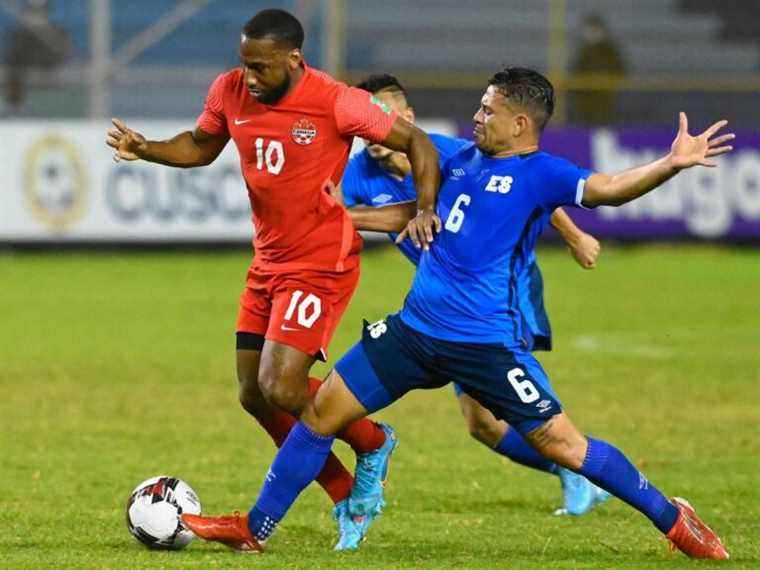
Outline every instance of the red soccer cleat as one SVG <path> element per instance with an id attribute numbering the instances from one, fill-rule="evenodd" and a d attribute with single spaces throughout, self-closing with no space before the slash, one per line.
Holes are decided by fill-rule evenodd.
<path id="1" fill-rule="evenodd" d="M 684 498 L 675 497 L 670 501 L 679 511 L 678 517 L 675 524 L 666 536 L 671 542 L 671 548 L 677 548 L 691 558 L 721 560 L 729 559 L 729 554 L 723 545 L 720 539 L 706 524 L 701 521 L 690 504 Z"/>
<path id="2" fill-rule="evenodd" d="M 251 533 L 248 527 L 248 515 L 242 516 L 237 511 L 231 516 L 207 517 L 198 515 L 186 514 L 181 515 L 181 519 L 184 525 L 197 536 L 205 540 L 220 542 L 241 553 L 256 553 L 264 551 L 262 546 Z"/>

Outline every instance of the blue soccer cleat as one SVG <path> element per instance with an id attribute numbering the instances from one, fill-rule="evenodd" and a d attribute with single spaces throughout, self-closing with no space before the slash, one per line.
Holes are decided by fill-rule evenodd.
<path id="1" fill-rule="evenodd" d="M 348 502 L 348 510 L 353 517 L 364 517 L 364 534 L 373 521 L 381 512 L 385 505 L 384 496 L 384 486 L 388 471 L 390 458 L 398 443 L 397 437 L 393 428 L 386 424 L 380 423 L 380 427 L 386 433 L 386 439 L 383 445 L 375 451 L 357 455 L 357 460 L 354 484 Z"/>
<path id="2" fill-rule="evenodd" d="M 614 496 L 610 493 L 594 484 L 592 484 L 594 488 L 595 494 L 594 501 L 594 505 L 596 505 L 605 502 Z"/>
<path id="3" fill-rule="evenodd" d="M 363 539 L 366 532 L 366 517 L 361 516 L 357 517 L 351 515 L 348 508 L 348 501 L 347 499 L 337 503 L 333 510 L 333 518 L 337 521 L 339 536 L 338 541 L 334 547 L 335 551 L 348 550 L 354 550 L 358 548 L 359 544 Z"/>
<path id="4" fill-rule="evenodd" d="M 584 477 L 565 468 L 559 468 L 559 475 L 563 491 L 564 499 L 564 504 L 563 508 L 555 510 L 555 514 L 560 515 L 567 514 L 575 516 L 579 516 L 584 514 L 591 510 L 594 506 L 608 500 L 612 495 L 592 483 Z"/>

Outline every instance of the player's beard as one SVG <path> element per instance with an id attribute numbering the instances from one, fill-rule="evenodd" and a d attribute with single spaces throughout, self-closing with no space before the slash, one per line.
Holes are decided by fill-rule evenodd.
<path id="1" fill-rule="evenodd" d="M 289 75 L 286 75 L 282 83 L 279 85 L 259 94 L 258 101 L 267 105 L 271 105 L 277 103 L 286 93 L 290 87 L 291 83 L 291 79 Z"/>

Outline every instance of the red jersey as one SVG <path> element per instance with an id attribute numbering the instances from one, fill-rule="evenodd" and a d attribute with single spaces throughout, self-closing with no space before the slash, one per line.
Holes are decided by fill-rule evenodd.
<path id="1" fill-rule="evenodd" d="M 199 128 L 213 135 L 230 135 L 237 147 L 252 209 L 255 229 L 254 247 L 256 251 L 255 265 L 270 270 L 315 269 L 341 271 L 357 265 L 362 242 L 345 209 L 330 196 L 325 187 L 328 179 L 337 185 L 342 177 L 354 136 L 360 136 L 374 142 L 384 141 L 397 117 L 365 91 L 347 86 L 322 72 L 305 66 L 301 79 L 285 97 L 273 105 L 261 104 L 248 93 L 242 68 L 221 74 L 210 87 L 203 112 L 197 122 Z"/>

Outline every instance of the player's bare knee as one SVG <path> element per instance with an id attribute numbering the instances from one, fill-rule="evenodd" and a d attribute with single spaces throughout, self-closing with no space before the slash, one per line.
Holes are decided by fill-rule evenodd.
<path id="1" fill-rule="evenodd" d="M 542 455 L 563 467 L 570 469 L 576 470 L 580 468 L 585 460 L 586 446 L 583 441 L 576 440 L 576 438 L 570 438 L 559 436 L 546 441 L 537 448 Z"/>
<path id="2" fill-rule="evenodd" d="M 280 375 L 266 374 L 261 374 L 259 378 L 259 386 L 264 397 L 268 403 L 288 411 L 299 416 L 308 400 L 308 389 L 307 379 L 301 378 L 295 378 L 287 374 Z"/>
<path id="3" fill-rule="evenodd" d="M 541 426 L 528 434 L 527 438 L 531 445 L 545 457 L 564 467 L 575 469 L 580 468 L 584 461 L 587 447 L 587 442 L 585 438 L 564 414 L 559 414 L 546 422 Z"/>
<path id="4" fill-rule="evenodd" d="M 585 458 L 585 450 L 582 454 L 580 446 L 574 445 L 570 442 L 566 441 L 557 441 L 541 450 L 541 452 L 546 458 L 551 460 L 563 467 L 573 470 L 579 470 L 583 463 Z"/>

